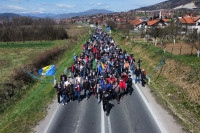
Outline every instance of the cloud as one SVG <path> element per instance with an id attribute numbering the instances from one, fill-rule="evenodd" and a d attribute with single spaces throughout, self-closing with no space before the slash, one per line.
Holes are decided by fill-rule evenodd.
<path id="1" fill-rule="evenodd" d="M 110 8 L 110 5 L 104 3 L 98 2 L 100 3 L 96 3 L 96 5 L 98 8 L 102 8 L 106 9 Z"/>
<path id="2" fill-rule="evenodd" d="M 99 2 L 100 3 L 97 3 L 98 6 L 102 6 L 103 4 Z"/>
<path id="3" fill-rule="evenodd" d="M 94 2 L 89 2 L 89 5 L 94 5 Z"/>
<path id="4" fill-rule="evenodd" d="M 3 1 L 16 2 L 20 1 L 18 0 L 0 0 L 0 2 Z"/>
<path id="5" fill-rule="evenodd" d="M 74 5 L 62 4 L 56 4 L 57 7 L 64 8 L 74 8 L 76 6 Z"/>
<path id="6" fill-rule="evenodd" d="M 1 5 L 0 8 L 0 12 L 16 12 L 25 11 L 26 9 L 22 7 L 15 5 Z"/>
<path id="7" fill-rule="evenodd" d="M 27 10 L 25 8 L 15 5 L 8 5 L 6 6 L 8 9 L 17 10 Z"/>
<path id="8" fill-rule="evenodd" d="M 110 8 L 110 6 L 108 5 L 106 5 L 105 8 L 106 9 Z"/>

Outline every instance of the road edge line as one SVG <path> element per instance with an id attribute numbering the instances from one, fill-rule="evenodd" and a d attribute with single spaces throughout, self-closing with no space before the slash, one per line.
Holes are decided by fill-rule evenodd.
<path id="1" fill-rule="evenodd" d="M 111 123 L 110 120 L 110 116 L 107 116 L 108 122 L 109 133 L 112 133 Z"/>
<path id="2" fill-rule="evenodd" d="M 144 102 L 149 111 L 152 116 L 158 127 L 162 133 L 168 133 L 163 126 L 159 120 L 157 116 L 151 107 L 144 95 L 138 85 L 134 83 L 134 85 L 140 95 Z"/>
<path id="3" fill-rule="evenodd" d="M 102 101 L 101 103 L 101 133 L 105 133 L 105 120 L 103 108 Z"/>
<path id="4" fill-rule="evenodd" d="M 44 133 L 47 133 L 48 130 L 57 112 L 60 106 L 57 106 L 57 107 L 49 122 L 48 123 L 47 127 L 46 128 Z"/>

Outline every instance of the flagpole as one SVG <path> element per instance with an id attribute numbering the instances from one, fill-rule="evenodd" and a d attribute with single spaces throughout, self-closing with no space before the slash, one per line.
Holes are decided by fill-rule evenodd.
<path id="1" fill-rule="evenodd" d="M 54 74 L 54 87 L 56 84 L 56 79 Z"/>

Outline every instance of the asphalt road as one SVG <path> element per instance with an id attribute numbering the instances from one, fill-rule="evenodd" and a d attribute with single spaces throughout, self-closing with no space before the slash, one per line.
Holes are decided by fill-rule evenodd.
<path id="1" fill-rule="evenodd" d="M 121 100 L 119 105 L 115 100 L 109 102 L 113 105 L 112 106 L 109 116 L 106 116 L 102 108 L 102 103 L 97 104 L 97 99 L 92 95 L 88 100 L 84 99 L 79 103 L 76 101 L 70 102 L 66 105 L 58 105 L 59 107 L 48 128 L 47 133 L 159 133 L 161 132 L 158 127 L 151 114 L 143 101 L 141 97 L 135 88 L 133 94 L 125 96 L 123 100 Z"/>

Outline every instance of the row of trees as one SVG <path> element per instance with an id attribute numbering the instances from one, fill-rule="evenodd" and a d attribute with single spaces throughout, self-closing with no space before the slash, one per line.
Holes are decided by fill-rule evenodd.
<path id="1" fill-rule="evenodd" d="M 199 35 L 197 31 L 197 29 L 193 29 L 189 31 L 187 29 L 186 31 L 184 34 L 181 33 L 182 31 L 183 30 L 181 25 L 175 24 L 173 20 L 172 20 L 170 25 L 167 26 L 163 28 L 153 28 L 145 33 L 153 38 L 153 44 L 157 45 L 157 38 L 161 39 L 160 40 L 160 42 L 163 47 L 164 50 L 166 46 L 166 43 L 170 41 L 170 40 L 173 41 L 174 45 L 176 42 L 177 36 L 182 36 L 182 37 L 187 43 L 191 45 L 191 56 L 193 52 L 193 48 L 196 48 L 198 52 L 200 49 L 200 40 Z M 182 48 L 181 46 L 180 49 L 180 53 L 181 55 Z M 173 53 L 173 49 L 172 47 L 172 51 Z M 187 28 L 187 26 L 185 27 Z"/>
<path id="2" fill-rule="evenodd" d="M 7 43 L 13 41 L 11 42 L 20 41 L 31 41 L 38 40 L 42 41 L 43 40 L 50 40 L 63 39 L 67 39 L 68 37 L 67 33 L 65 29 L 62 25 L 57 25 L 53 20 L 49 19 L 33 19 L 29 17 L 15 17 L 10 21 L 5 21 L 1 24 L 0 25 L 0 41 L 7 42 Z"/>

